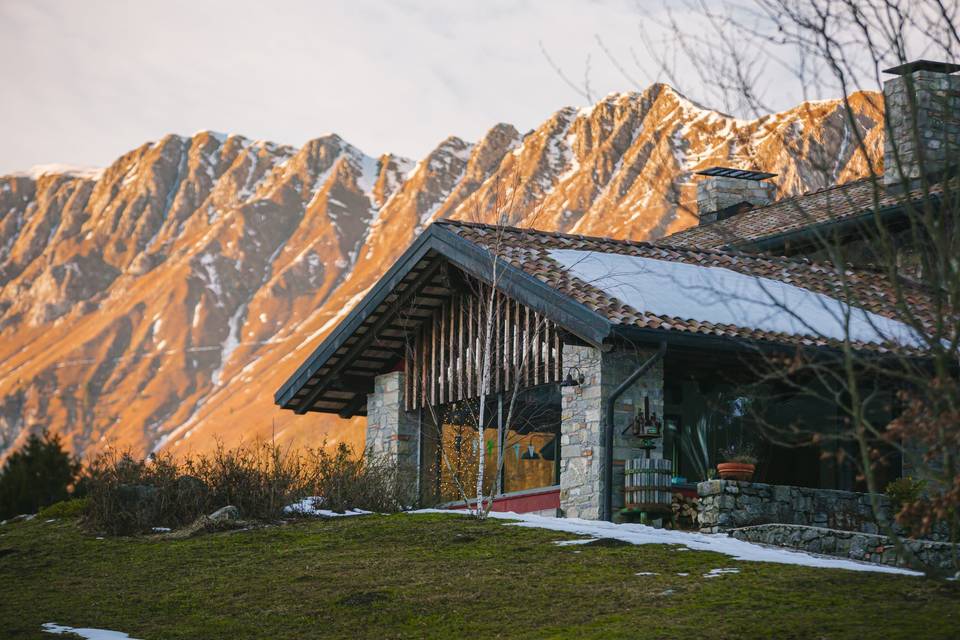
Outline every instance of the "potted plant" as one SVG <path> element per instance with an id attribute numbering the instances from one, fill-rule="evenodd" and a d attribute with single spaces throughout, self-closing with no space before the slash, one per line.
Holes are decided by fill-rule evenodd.
<path id="1" fill-rule="evenodd" d="M 719 452 L 721 462 L 717 464 L 717 470 L 721 479 L 726 479 L 750 482 L 755 471 L 757 459 L 751 444 L 740 443 L 731 445 Z"/>

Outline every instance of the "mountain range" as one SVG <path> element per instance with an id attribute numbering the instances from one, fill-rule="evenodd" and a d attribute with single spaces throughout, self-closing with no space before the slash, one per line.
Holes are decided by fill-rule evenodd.
<path id="1" fill-rule="evenodd" d="M 28 433 L 48 429 L 61 433 L 70 449 L 85 456 L 115 445 L 142 454 L 163 449 L 186 453 L 265 437 L 312 447 L 342 441 L 362 445 L 362 420 L 315 414 L 297 416 L 274 407 L 273 392 L 432 220 L 446 217 L 490 222 L 503 213 L 511 225 L 640 240 L 656 239 L 696 224 L 694 171 L 718 164 L 774 172 L 780 198 L 857 178 L 882 157 L 882 98 L 876 93 L 854 94 L 850 119 L 839 100 L 806 102 L 790 110 L 750 120 L 738 119 L 698 105 L 666 85 L 656 84 L 641 92 L 611 94 L 590 108 L 562 108 L 526 134 L 507 124 L 496 124 L 477 142 L 450 136 L 419 161 L 388 154 L 370 156 L 333 133 L 296 147 L 204 131 L 191 136 L 169 135 L 128 152 L 100 172 L 52 166 L 0 178 L 0 455 L 20 444 Z M 850 142 L 855 129 L 867 142 L 865 155 Z"/>

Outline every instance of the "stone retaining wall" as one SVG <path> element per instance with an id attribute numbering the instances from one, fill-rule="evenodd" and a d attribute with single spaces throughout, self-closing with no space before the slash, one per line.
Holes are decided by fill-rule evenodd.
<path id="1" fill-rule="evenodd" d="M 784 524 L 767 524 L 733 529 L 728 532 L 730 536 L 745 541 L 787 547 L 810 552 L 893 566 L 908 566 L 904 559 L 898 556 L 892 541 L 886 536 L 808 526 Z M 957 571 L 955 562 L 958 546 L 943 542 L 924 540 L 903 539 L 903 545 L 925 565 L 939 571 L 950 573 Z"/>
<path id="2" fill-rule="evenodd" d="M 869 494 L 725 480 L 712 480 L 698 484 L 700 529 L 704 532 L 714 533 L 748 526 L 764 524 L 792 524 L 873 534 L 879 533 Z M 886 496 L 878 495 L 882 517 L 890 518 L 890 501 Z"/>

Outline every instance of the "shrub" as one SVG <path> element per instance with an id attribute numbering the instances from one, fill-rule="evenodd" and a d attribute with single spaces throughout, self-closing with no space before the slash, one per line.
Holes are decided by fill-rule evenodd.
<path id="1" fill-rule="evenodd" d="M 720 451 L 719 454 L 720 459 L 724 462 L 748 464 L 756 464 L 758 460 L 753 447 L 751 444 L 742 442 L 737 444 L 732 444 Z"/>
<path id="2" fill-rule="evenodd" d="M 153 456 L 145 460 L 136 458 L 130 454 L 110 451 L 96 457 L 89 466 L 84 483 L 89 501 L 87 523 L 98 531 L 118 535 L 141 532 L 157 526 L 176 527 L 190 521 L 203 512 L 207 505 L 207 488 L 201 481 L 192 478 L 183 472 L 181 464 L 168 454 Z"/>
<path id="3" fill-rule="evenodd" d="M 311 481 L 316 495 L 323 497 L 323 508 L 340 512 L 353 508 L 385 513 L 399 511 L 414 506 L 414 471 L 401 468 L 382 457 L 372 456 L 368 453 L 357 455 L 346 445 L 341 442 L 332 453 L 325 448 L 308 450 Z"/>
<path id="4" fill-rule="evenodd" d="M 890 500 L 893 513 L 897 521 L 909 536 L 921 534 L 929 530 L 911 509 L 922 501 L 927 484 L 924 480 L 915 479 L 909 476 L 905 476 L 888 483 L 884 491 Z"/>
<path id="5" fill-rule="evenodd" d="M 305 497 L 323 496 L 323 508 L 338 511 L 355 508 L 381 512 L 395 511 L 412 505 L 410 477 L 382 459 L 355 454 L 343 443 L 332 452 L 324 448 L 299 451 L 285 450 L 269 442 L 229 449 L 219 447 L 211 454 L 178 459 L 164 453 L 140 461 L 128 453 L 109 452 L 98 457 L 91 464 L 84 482 L 89 500 L 86 522 L 91 529 L 114 535 L 141 533 L 156 527 L 180 528 L 224 506 L 232 505 L 238 508 L 243 519 L 274 520 L 284 515 L 284 507 Z"/>
<path id="6" fill-rule="evenodd" d="M 225 449 L 220 445 L 212 455 L 189 458 L 184 461 L 183 469 L 186 474 L 199 480 L 206 486 L 207 507 L 214 509 L 228 505 L 237 506 L 244 518 L 271 519 L 281 517 L 284 507 L 309 491 L 309 473 L 302 455 L 295 451 L 285 450 L 271 443 L 259 443 L 249 447 L 242 446 L 234 449 Z"/>
<path id="7" fill-rule="evenodd" d="M 44 431 L 42 437 L 32 433 L 23 448 L 11 454 L 0 472 L 0 520 L 24 513 L 36 513 L 40 508 L 68 498 L 70 489 L 80 470 L 80 464 L 65 451 L 59 435 Z"/>

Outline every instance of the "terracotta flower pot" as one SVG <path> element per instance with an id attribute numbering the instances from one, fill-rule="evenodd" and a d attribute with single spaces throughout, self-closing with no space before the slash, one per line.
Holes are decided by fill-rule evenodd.
<path id="1" fill-rule="evenodd" d="M 752 478 L 755 471 L 755 464 L 731 462 L 724 462 L 717 465 L 718 472 L 721 479 L 728 479 L 732 480 L 745 481 L 749 482 Z"/>

